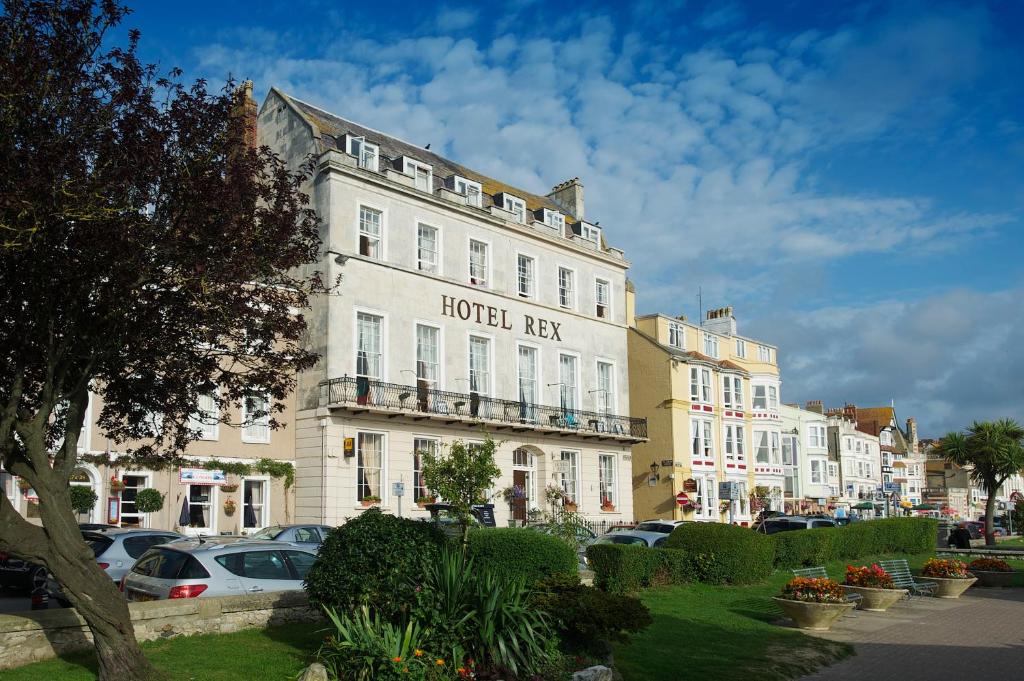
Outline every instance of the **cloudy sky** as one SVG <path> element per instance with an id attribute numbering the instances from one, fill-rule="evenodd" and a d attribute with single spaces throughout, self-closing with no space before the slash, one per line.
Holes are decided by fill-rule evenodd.
<path id="1" fill-rule="evenodd" d="M 823 399 L 829 406 L 896 404 L 899 417 L 916 416 L 928 437 L 961 427 L 973 418 L 1024 417 L 1024 152 L 1024 4 L 1011 0 L 984 3 L 886 2 L 613 2 L 609 4 L 521 0 L 507 4 L 284 2 L 174 2 L 139 2 L 127 24 L 141 29 L 143 57 L 219 84 L 227 75 L 254 80 L 259 99 L 273 85 L 320 107 L 438 151 L 470 167 L 542 195 L 562 180 L 578 175 L 585 185 L 588 218 L 600 221 L 611 243 L 625 248 L 638 289 L 638 309 L 697 317 L 697 291 L 703 289 L 704 308 L 734 305 L 742 333 L 778 344 L 785 402 Z"/>

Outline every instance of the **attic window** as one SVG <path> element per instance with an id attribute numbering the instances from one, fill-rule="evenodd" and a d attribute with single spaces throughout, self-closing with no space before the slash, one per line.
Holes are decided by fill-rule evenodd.
<path id="1" fill-rule="evenodd" d="M 556 229 L 561 233 L 564 231 L 565 221 L 564 215 L 557 211 L 546 209 L 544 209 L 544 223 Z"/>
<path id="2" fill-rule="evenodd" d="M 600 228 L 585 222 L 580 222 L 581 233 L 581 238 L 585 240 L 590 241 L 598 245 L 600 241 Z"/>
<path id="3" fill-rule="evenodd" d="M 521 199 L 506 194 L 504 197 L 504 209 L 511 212 L 515 215 L 516 221 L 525 224 L 526 220 L 525 218 L 526 212 L 525 202 Z"/>
<path id="4" fill-rule="evenodd" d="M 359 167 L 376 172 L 378 169 L 378 146 L 367 142 L 364 137 L 347 136 L 347 152 L 356 157 Z"/>
<path id="5" fill-rule="evenodd" d="M 429 192 L 433 192 L 432 170 L 432 166 L 406 157 L 403 160 L 403 173 L 414 178 L 416 188 L 422 191 Z"/>
<path id="6" fill-rule="evenodd" d="M 454 176 L 453 181 L 453 187 L 456 192 L 465 196 L 467 205 L 478 207 L 482 207 L 482 189 L 480 184 L 458 176 Z"/>

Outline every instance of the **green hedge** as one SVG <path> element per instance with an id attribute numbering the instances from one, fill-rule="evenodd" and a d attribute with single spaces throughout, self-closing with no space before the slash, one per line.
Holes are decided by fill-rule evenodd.
<path id="1" fill-rule="evenodd" d="M 822 565 L 833 560 L 855 560 L 865 556 L 896 553 L 915 554 L 932 550 L 936 547 L 937 529 L 937 520 L 926 518 L 891 518 L 885 519 L 856 522 L 844 527 L 832 528 L 822 528 L 781 533 L 770 536 L 775 548 L 775 566 L 782 568 Z"/>
<path id="2" fill-rule="evenodd" d="M 557 537 L 525 528 L 474 529 L 469 536 L 469 553 L 476 565 L 486 565 L 498 573 L 514 578 L 524 578 L 528 584 L 533 584 L 544 578 L 554 574 L 576 574 L 578 570 L 578 559 L 574 550 L 564 541 Z"/>
<path id="3" fill-rule="evenodd" d="M 631 593 L 652 585 L 677 584 L 711 580 L 714 563 L 708 554 L 701 553 L 693 554 L 674 549 L 652 549 L 639 545 L 595 544 L 587 548 L 588 564 L 595 574 L 595 586 L 610 593 Z"/>
<path id="4" fill-rule="evenodd" d="M 675 528 L 665 544 L 665 548 L 678 549 L 692 556 L 703 554 L 704 558 L 699 568 L 699 581 L 716 584 L 744 584 L 760 582 L 770 575 L 773 568 L 774 546 L 770 538 L 743 527 L 719 523 L 686 523 Z"/>

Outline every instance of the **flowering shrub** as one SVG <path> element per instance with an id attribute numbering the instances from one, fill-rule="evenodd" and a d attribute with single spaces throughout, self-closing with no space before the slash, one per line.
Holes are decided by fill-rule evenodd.
<path id="1" fill-rule="evenodd" d="M 786 584 L 781 593 L 781 598 L 807 602 L 830 603 L 847 603 L 846 595 L 840 584 L 830 579 L 818 578 L 796 577 Z"/>
<path id="2" fill-rule="evenodd" d="M 994 558 L 977 558 L 968 565 L 971 570 L 983 571 L 1006 572 L 1013 572 L 1013 568 L 1006 562 L 1002 560 Z"/>
<path id="3" fill-rule="evenodd" d="M 938 559 L 934 558 L 927 561 L 922 569 L 922 575 L 928 577 L 941 578 L 964 579 L 971 577 L 964 562 L 954 559 Z"/>
<path id="4" fill-rule="evenodd" d="M 869 588 L 892 589 L 896 588 L 890 575 L 876 563 L 870 566 L 857 567 L 850 565 L 847 566 L 845 581 L 845 585 Z"/>

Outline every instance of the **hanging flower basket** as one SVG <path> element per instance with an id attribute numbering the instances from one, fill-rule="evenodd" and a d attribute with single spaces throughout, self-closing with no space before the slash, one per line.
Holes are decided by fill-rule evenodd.
<path id="1" fill-rule="evenodd" d="M 110 488 L 111 492 L 119 492 L 125 489 L 126 485 L 122 480 L 116 477 L 112 477 L 110 480 Z"/>
<path id="2" fill-rule="evenodd" d="M 726 501 L 721 501 L 720 504 L 719 509 L 722 514 L 729 511 L 732 502 Z"/>
<path id="3" fill-rule="evenodd" d="M 227 493 L 232 493 L 238 490 L 238 484 L 223 484 L 219 486 L 221 491 Z"/>
<path id="4" fill-rule="evenodd" d="M 223 505 L 225 514 L 229 516 L 233 515 L 236 511 L 237 507 L 235 501 L 231 499 L 226 500 Z"/>

